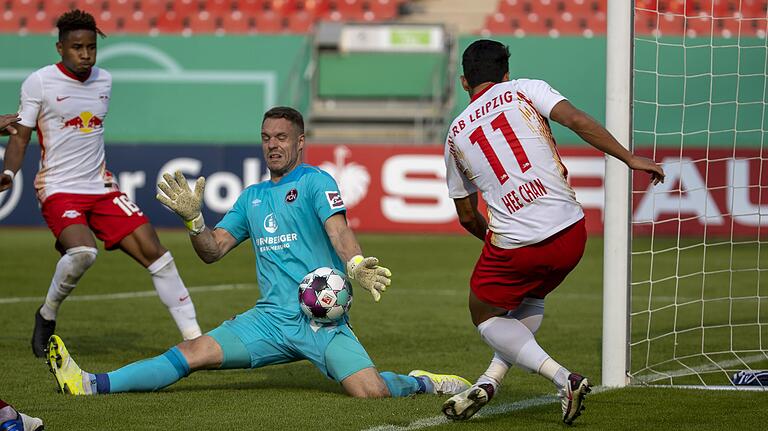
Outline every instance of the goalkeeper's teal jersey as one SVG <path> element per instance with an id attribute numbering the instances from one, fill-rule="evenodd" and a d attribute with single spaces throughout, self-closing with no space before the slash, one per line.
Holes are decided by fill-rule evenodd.
<path id="1" fill-rule="evenodd" d="M 216 226 L 229 232 L 239 243 L 250 237 L 256 257 L 257 279 L 261 295 L 255 307 L 273 314 L 291 317 L 301 313 L 298 301 L 298 285 L 305 275 L 319 267 L 332 267 L 345 273 L 345 267 L 333 248 L 324 227 L 325 220 L 334 214 L 346 211 L 337 184 L 329 174 L 311 165 L 301 164 L 276 183 L 266 181 L 246 188 L 231 209 Z"/>

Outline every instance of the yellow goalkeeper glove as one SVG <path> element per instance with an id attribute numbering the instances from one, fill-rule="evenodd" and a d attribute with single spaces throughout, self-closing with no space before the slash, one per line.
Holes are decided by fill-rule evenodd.
<path id="1" fill-rule="evenodd" d="M 194 192 L 190 188 L 184 176 L 180 171 L 176 171 L 173 177 L 168 173 L 163 173 L 164 182 L 162 181 L 157 185 L 164 194 L 158 193 L 155 198 L 179 215 L 183 220 L 185 225 L 192 235 L 197 235 L 205 229 L 205 223 L 201 212 L 203 192 L 205 185 L 205 177 L 199 177 L 196 182 Z"/>
<path id="2" fill-rule="evenodd" d="M 360 255 L 356 255 L 347 262 L 347 273 L 350 279 L 357 281 L 360 286 L 371 293 L 376 303 L 381 299 L 381 292 L 384 292 L 391 283 L 390 277 L 392 275 L 390 270 L 384 267 L 378 265 L 379 260 L 375 257 L 364 257 Z"/>

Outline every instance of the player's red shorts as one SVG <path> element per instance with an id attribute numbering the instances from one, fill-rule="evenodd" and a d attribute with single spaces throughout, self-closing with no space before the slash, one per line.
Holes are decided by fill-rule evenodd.
<path id="1" fill-rule="evenodd" d="M 84 194 L 56 193 L 46 198 L 42 205 L 42 213 L 46 222 L 57 239 L 65 227 L 75 224 L 82 224 L 88 226 L 100 240 L 104 241 L 106 250 L 117 248 L 119 242 L 140 226 L 150 221 L 143 213 L 124 193 L 118 191 L 104 194 Z"/>
<path id="2" fill-rule="evenodd" d="M 542 299 L 550 292 L 555 289 L 576 266 L 584 253 L 586 238 L 585 222 L 584 218 L 541 242 L 514 249 L 505 249 L 492 245 L 487 237 L 480 257 L 476 265 L 470 281 L 470 286 L 476 297 L 485 303 L 498 307 L 510 310 L 517 308 L 525 297 L 529 297 Z"/>

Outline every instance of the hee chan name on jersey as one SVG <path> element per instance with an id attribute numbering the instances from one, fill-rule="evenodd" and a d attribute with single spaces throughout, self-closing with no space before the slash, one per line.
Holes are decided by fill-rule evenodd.
<path id="1" fill-rule="evenodd" d="M 539 178 L 535 179 L 517 187 L 517 192 L 513 189 L 502 197 L 502 201 L 509 212 L 512 214 L 544 195 L 548 193 L 542 182 Z"/>

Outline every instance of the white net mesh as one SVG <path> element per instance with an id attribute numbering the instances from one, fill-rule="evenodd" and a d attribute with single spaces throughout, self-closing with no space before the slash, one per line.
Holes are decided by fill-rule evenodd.
<path id="1" fill-rule="evenodd" d="M 766 149 L 766 86 L 768 6 L 765 0 L 683 0 L 677 1 L 637 0 L 635 9 L 634 108 L 633 122 L 634 150 L 663 162 L 667 177 L 665 184 L 650 188 L 646 175 L 634 175 L 630 359 L 630 370 L 634 383 L 714 386 L 731 385 L 734 372 L 768 369 L 768 191 L 768 155 Z"/>

